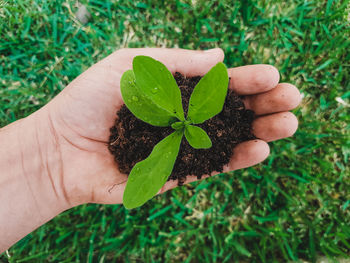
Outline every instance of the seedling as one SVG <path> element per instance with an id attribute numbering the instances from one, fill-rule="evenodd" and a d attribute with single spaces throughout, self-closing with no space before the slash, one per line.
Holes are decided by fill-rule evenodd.
<path id="1" fill-rule="evenodd" d="M 211 140 L 205 131 L 194 124 L 200 124 L 221 112 L 225 101 L 228 87 L 228 75 L 226 66 L 219 61 L 196 85 L 190 97 L 188 110 L 186 116 L 182 106 L 181 93 L 173 76 L 163 63 L 146 56 L 136 56 L 133 61 L 133 70 L 125 71 L 121 79 L 121 91 L 123 99 L 127 107 L 137 118 L 154 126 L 171 127 L 175 130 L 155 146 L 149 156 L 144 160 L 137 163 L 130 172 L 123 197 L 123 203 L 126 208 L 131 209 L 142 205 L 156 194 L 166 182 L 172 171 L 178 154 L 183 136 L 194 149 L 206 149 L 212 146 Z"/>

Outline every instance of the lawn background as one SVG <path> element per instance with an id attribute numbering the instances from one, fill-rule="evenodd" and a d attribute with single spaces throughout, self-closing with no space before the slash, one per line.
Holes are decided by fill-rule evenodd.
<path id="1" fill-rule="evenodd" d="M 128 211 L 121 205 L 83 205 L 65 212 L 26 237 L 0 256 L 0 262 L 235 262 L 281 262 L 304 259 L 313 263 L 320 254 L 333 258 L 350 258 L 350 171 L 349 166 L 350 146 L 349 125 L 350 83 L 350 1 L 330 0 L 309 1 L 305 0 L 287 1 L 277 0 L 205 1 L 201 0 L 185 1 L 142 1 L 81 1 L 91 13 L 90 21 L 83 26 L 74 16 L 78 6 L 75 1 L 22 0 L 6 1 L 0 0 L 0 127 L 26 116 L 47 103 L 71 81 L 90 66 L 115 50 L 124 47 L 178 47 L 192 49 L 224 48 L 225 62 L 229 67 L 260 63 L 272 64 L 280 70 L 281 81 L 294 83 L 302 91 L 303 103 L 293 112 L 299 117 L 300 127 L 294 137 L 271 143 L 271 156 L 261 164 L 251 168 L 215 177 L 180 188 L 153 199 L 140 209 Z"/>

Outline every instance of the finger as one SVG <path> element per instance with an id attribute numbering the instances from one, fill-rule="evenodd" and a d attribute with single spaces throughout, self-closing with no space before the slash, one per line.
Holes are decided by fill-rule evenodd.
<path id="1" fill-rule="evenodd" d="M 298 121 L 294 114 L 290 112 L 282 112 L 273 114 L 270 115 L 262 116 L 254 120 L 252 126 L 253 132 L 256 137 L 263 140 L 268 142 L 292 136 L 297 129 L 298 125 Z"/>
<path id="2" fill-rule="evenodd" d="M 123 62 L 124 71 L 132 68 L 132 61 L 135 56 L 140 55 L 146 55 L 162 62 L 172 73 L 179 72 L 187 76 L 191 76 L 204 75 L 215 65 L 219 62 L 222 62 L 224 58 L 224 54 L 221 48 L 217 48 L 203 51 L 199 50 L 174 49 L 162 48 L 139 48 L 137 49 L 124 49 L 117 51 L 105 59 L 104 63 L 116 62 L 122 60 Z"/>
<path id="3" fill-rule="evenodd" d="M 235 68 L 231 68 L 228 70 L 230 79 L 230 88 L 234 90 L 237 94 L 242 95 L 247 95 L 265 92 L 274 88 L 278 84 L 279 80 L 279 74 L 278 70 L 274 67 L 270 65 L 260 64 L 254 65 L 243 66 Z"/>
<path id="4" fill-rule="evenodd" d="M 301 101 L 301 96 L 299 91 L 294 85 L 287 83 L 280 83 L 273 89 L 263 93 L 255 95 L 247 96 L 244 98 L 244 102 L 247 109 L 250 109 L 254 111 L 256 115 L 261 115 L 292 110 L 298 106 Z"/>
<path id="5" fill-rule="evenodd" d="M 244 168 L 252 166 L 257 164 L 261 162 L 267 158 L 270 152 L 269 146 L 265 141 L 259 140 L 251 140 L 242 143 L 238 145 L 234 148 L 233 155 L 229 163 L 223 167 L 223 172 L 227 172 Z M 174 181 L 168 181 L 163 187 L 160 192 L 161 193 L 174 188 L 178 186 L 178 180 Z M 198 180 L 196 176 L 188 176 L 186 179 L 185 184 L 187 184 Z M 208 175 L 204 175 L 201 180 L 210 176 Z M 218 174 L 218 172 L 213 172 L 212 175 Z"/>
<path id="6" fill-rule="evenodd" d="M 261 162 L 267 158 L 270 152 L 268 144 L 264 141 L 256 139 L 257 140 L 252 140 L 243 142 L 238 145 L 234 148 L 233 155 L 228 165 L 224 166 L 223 171 L 226 172 L 240 169 L 249 167 L 257 164 Z"/>

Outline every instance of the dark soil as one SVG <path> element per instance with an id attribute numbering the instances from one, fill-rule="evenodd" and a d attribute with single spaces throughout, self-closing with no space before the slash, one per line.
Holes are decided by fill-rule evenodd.
<path id="1" fill-rule="evenodd" d="M 199 179 L 205 174 L 210 174 L 214 171 L 218 172 L 222 172 L 223 166 L 228 163 L 232 155 L 234 146 L 244 141 L 250 140 L 255 138 L 251 131 L 251 127 L 255 112 L 245 109 L 243 102 L 232 90 L 229 89 L 223 109 L 219 114 L 201 124 L 197 125 L 207 132 L 212 141 L 212 147 L 208 149 L 195 149 L 190 146 L 184 136 L 181 143 L 180 151 L 176 160 L 174 168 L 168 180 L 178 180 L 179 185 L 183 184 L 187 175 L 195 175 Z M 154 146 L 161 140 L 174 131 L 171 127 L 156 127 L 137 119 L 124 104 L 117 113 L 117 117 L 114 126 L 110 129 L 111 133 L 109 140 L 109 150 L 114 156 L 121 173 L 129 174 L 132 168 L 136 163 L 145 159 L 151 152 Z M 185 113 L 187 112 L 188 104 L 191 93 L 201 77 L 186 78 L 179 73 L 175 73 L 175 78 L 177 83 L 180 88 L 182 96 L 182 101 Z"/>

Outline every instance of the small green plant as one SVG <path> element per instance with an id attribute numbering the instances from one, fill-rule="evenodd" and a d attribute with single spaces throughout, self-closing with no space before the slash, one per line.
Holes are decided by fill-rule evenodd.
<path id="1" fill-rule="evenodd" d="M 153 149 L 150 155 L 144 160 L 137 163 L 130 172 L 123 197 L 123 203 L 126 208 L 131 209 L 142 205 L 156 194 L 166 182 L 173 169 L 180 147 L 181 141 L 184 136 L 192 147 L 198 149 L 210 148 L 213 144 L 206 132 L 194 124 L 200 124 L 218 114 L 222 110 L 228 89 L 228 75 L 226 66 L 220 62 L 213 67 L 198 83 L 192 92 L 186 117 L 183 110 L 180 90 L 172 74 L 162 63 L 148 56 L 136 56 L 133 61 L 133 70 L 125 71 L 121 79 L 121 91 L 124 102 L 130 111 L 139 119 L 152 125 L 163 127 L 171 126 L 175 131 L 159 142 Z"/>

